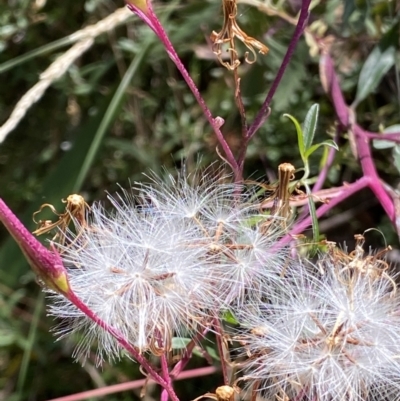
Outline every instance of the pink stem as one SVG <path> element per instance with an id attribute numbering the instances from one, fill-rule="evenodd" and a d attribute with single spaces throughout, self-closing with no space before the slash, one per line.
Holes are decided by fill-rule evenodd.
<path id="1" fill-rule="evenodd" d="M 152 29 L 162 42 L 169 56 L 174 63 L 189 87 L 214 131 L 215 134 L 226 156 L 226 160 L 231 167 L 235 175 L 235 181 L 238 182 L 242 180 L 241 174 L 236 160 L 220 129 L 223 124 L 222 118 L 214 118 L 210 110 L 201 95 L 197 87 L 179 57 L 161 23 L 153 11 L 150 1 L 147 1 L 147 7 L 145 11 L 133 4 L 128 4 L 128 8 L 135 13 Z"/>
<path id="2" fill-rule="evenodd" d="M 172 381 L 169 372 L 168 363 L 165 351 L 160 357 L 161 367 L 162 376 L 168 385 L 172 387 Z M 164 388 L 161 394 L 161 401 L 168 401 L 168 393 L 166 389 Z"/>
<path id="3" fill-rule="evenodd" d="M 395 212 L 393 200 L 384 189 L 374 163 L 369 143 L 369 139 L 365 132 L 356 122 L 355 111 L 348 107 L 344 100 L 337 76 L 334 69 L 332 60 L 328 54 L 321 57 L 321 80 L 326 91 L 331 97 L 340 124 L 354 134 L 354 137 L 359 158 L 364 175 L 368 181 L 368 185 L 374 193 L 392 222 L 395 222 Z"/>
<path id="4" fill-rule="evenodd" d="M 370 179 L 367 177 L 363 177 L 354 183 L 350 184 L 335 198 L 330 199 L 329 203 L 323 205 L 318 208 L 316 213 L 318 218 L 322 216 L 338 204 L 340 203 L 350 196 L 364 188 L 370 185 Z M 290 231 L 290 232 L 280 239 L 277 243 L 273 245 L 272 250 L 278 250 L 293 240 L 293 236 L 300 233 L 309 228 L 312 222 L 311 217 L 307 217 L 307 218 L 296 224 Z"/>
<path id="5" fill-rule="evenodd" d="M 396 143 L 400 143 L 400 133 L 378 133 L 366 131 L 364 129 L 364 135 L 370 139 L 382 140 L 391 141 Z"/>
<path id="6" fill-rule="evenodd" d="M 175 365 L 170 374 L 170 377 L 173 378 L 177 377 L 185 367 L 190 360 L 191 359 L 193 350 L 196 345 L 196 343 L 200 342 L 201 339 L 203 339 L 209 330 L 208 326 L 203 332 L 198 332 L 194 338 L 192 338 L 190 342 L 185 349 L 184 353 L 180 361 Z"/>
<path id="7" fill-rule="evenodd" d="M 125 349 L 139 362 L 152 378 L 166 390 L 173 401 L 179 401 L 170 383 L 159 375 L 153 367 L 123 336 L 120 332 L 103 321 L 85 304 L 77 297 L 69 285 L 67 271 L 64 266 L 60 255 L 55 251 L 50 251 L 37 240 L 24 226 L 4 202 L 1 198 L 0 201 L 0 219 L 17 243 L 31 266 L 37 275 L 45 281 L 46 285 L 62 294 L 89 318 L 115 338 L 120 345 Z"/>
<path id="8" fill-rule="evenodd" d="M 169 395 L 173 401 L 179 401 L 179 400 L 172 387 L 170 382 L 169 382 L 159 375 L 147 359 L 142 356 L 123 336 L 120 332 L 111 326 L 106 323 L 101 319 L 91 310 L 77 297 L 72 293 L 68 299 L 79 309 L 87 316 L 116 339 L 118 343 L 132 355 L 136 360 L 148 373 L 156 382 L 164 388 Z"/>
<path id="9" fill-rule="evenodd" d="M 137 380 L 119 384 L 104 387 L 96 389 L 70 395 L 49 400 L 47 401 L 80 401 L 85 400 L 96 397 L 103 397 L 107 395 L 139 388 L 145 385 L 150 381 L 151 382 L 152 380 L 145 379 Z M 195 369 L 183 372 L 175 379 L 177 380 L 181 380 L 203 376 L 208 376 L 213 374 L 217 372 L 216 367 L 212 366 L 211 367 L 207 367 Z"/>
<path id="10" fill-rule="evenodd" d="M 247 135 L 247 141 L 249 141 L 264 122 L 272 99 L 280 83 L 286 69 L 290 61 L 299 40 L 302 35 L 309 16 L 309 7 L 312 0 L 302 0 L 302 3 L 299 17 L 293 36 L 289 44 L 288 48 L 281 65 L 262 106 L 249 129 Z"/>

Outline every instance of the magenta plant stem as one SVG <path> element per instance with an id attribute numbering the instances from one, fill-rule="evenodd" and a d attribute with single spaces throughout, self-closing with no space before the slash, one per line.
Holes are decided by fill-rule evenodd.
<path id="1" fill-rule="evenodd" d="M 161 23 L 154 12 L 151 5 L 150 1 L 147 1 L 147 8 L 144 10 L 133 4 L 128 4 L 128 8 L 135 13 L 152 29 L 162 42 L 169 56 L 174 63 L 189 87 L 201 108 L 205 116 L 209 122 L 225 154 L 226 160 L 231 167 L 234 173 L 236 183 L 242 180 L 241 172 L 239 171 L 238 164 L 233 154 L 220 129 L 223 123 L 222 118 L 214 118 L 210 110 L 201 95 L 196 85 L 181 61 Z"/>
<path id="2" fill-rule="evenodd" d="M 344 187 L 342 192 L 335 198 L 330 199 L 329 203 L 323 205 L 318 208 L 316 213 L 318 218 L 322 217 L 325 214 L 334 207 L 349 197 L 362 189 L 366 188 L 370 185 L 370 181 L 368 177 L 363 177 L 355 182 Z M 277 243 L 272 246 L 271 250 L 278 250 L 293 240 L 293 236 L 303 232 L 305 230 L 311 226 L 312 221 L 310 216 L 295 225 L 290 231 L 290 232 L 280 239 Z"/>
<path id="3" fill-rule="evenodd" d="M 339 121 L 342 127 L 353 133 L 358 155 L 364 176 L 367 177 L 368 185 L 378 199 L 389 218 L 394 222 L 395 220 L 395 213 L 393 201 L 384 188 L 378 175 L 372 156 L 368 137 L 365 132 L 356 122 L 356 118 L 355 111 L 346 105 L 337 76 L 334 69 L 333 62 L 329 55 L 323 55 L 321 58 L 321 80 L 326 91 L 330 95 Z"/>
<path id="4" fill-rule="evenodd" d="M 216 335 L 216 339 L 218 350 L 220 356 L 221 362 L 221 366 L 224 383 L 224 385 L 228 385 L 230 384 L 226 364 L 223 342 L 224 337 L 223 332 L 221 325 L 221 321 L 218 317 L 214 317 L 214 325 L 213 325 Z"/>
<path id="5" fill-rule="evenodd" d="M 67 272 L 60 256 L 55 250 L 50 251 L 37 240 L 24 226 L 8 207 L 1 198 L 0 201 L 0 220 L 11 234 L 19 246 L 35 273 L 52 289 L 62 294 L 89 318 L 115 338 L 120 345 L 135 358 L 154 380 L 164 388 L 173 401 L 179 401 L 174 391 L 170 382 L 159 375 L 148 361 L 123 337 L 121 333 L 101 320 L 92 310 L 77 297 L 69 285 Z"/>
<path id="6" fill-rule="evenodd" d="M 91 310 L 73 293 L 67 298 L 79 309 L 88 317 L 104 330 L 114 337 L 120 345 L 132 355 L 141 366 L 145 369 L 152 379 L 164 388 L 170 397 L 174 401 L 179 401 L 169 381 L 160 376 L 146 358 L 137 351 L 116 329 L 112 327 L 107 324 L 101 319 Z"/>
<path id="7" fill-rule="evenodd" d="M 380 133 L 365 131 L 364 129 L 364 135 L 370 139 L 382 140 L 395 142 L 396 143 L 400 143 L 400 133 Z"/>
<path id="8" fill-rule="evenodd" d="M 209 330 L 208 326 L 203 332 L 200 332 L 196 333 L 195 337 L 191 339 L 190 343 L 186 346 L 185 350 L 180 360 L 174 367 L 170 373 L 170 375 L 171 379 L 175 379 L 182 371 L 190 360 L 191 359 L 193 350 L 197 343 L 201 343 L 199 342 L 205 337 Z"/>
<path id="9" fill-rule="evenodd" d="M 247 133 L 247 137 L 245 143 L 246 147 L 248 142 L 249 142 L 256 132 L 265 121 L 271 101 L 279 85 L 296 47 L 299 40 L 303 32 L 309 16 L 309 6 L 312 0 L 302 0 L 301 10 L 295 30 L 281 65 L 262 106 L 256 116 Z M 239 165 L 244 163 L 239 160 Z"/>
<path id="10" fill-rule="evenodd" d="M 104 397 L 110 394 L 113 394 L 124 391 L 140 388 L 155 380 L 149 379 L 141 379 L 118 384 L 105 386 L 95 389 L 82 392 L 49 400 L 47 401 L 80 401 L 90 399 L 96 397 Z M 178 380 L 184 380 L 188 378 L 192 378 L 204 376 L 209 376 L 217 372 L 217 369 L 213 366 L 209 366 L 211 367 L 207 367 L 190 370 L 183 372 L 175 379 Z"/>
<path id="11" fill-rule="evenodd" d="M 161 367 L 161 373 L 163 378 L 169 386 L 173 387 L 172 386 L 172 381 L 169 373 L 167 357 L 165 352 L 161 355 L 160 359 Z M 164 388 L 161 394 L 161 401 L 168 401 L 168 393 L 166 389 Z"/>

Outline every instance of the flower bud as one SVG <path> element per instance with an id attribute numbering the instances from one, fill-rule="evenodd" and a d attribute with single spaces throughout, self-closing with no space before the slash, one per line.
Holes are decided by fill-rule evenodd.
<path id="1" fill-rule="evenodd" d="M 66 296 L 70 291 L 67 273 L 60 256 L 55 249 L 49 250 L 44 246 L 31 234 L 17 217 L 13 213 L 4 202 L 0 198 L 0 219 L 6 228 L 13 237 L 21 249 L 33 270 L 41 280 L 43 280 L 44 284 L 53 290 Z"/>

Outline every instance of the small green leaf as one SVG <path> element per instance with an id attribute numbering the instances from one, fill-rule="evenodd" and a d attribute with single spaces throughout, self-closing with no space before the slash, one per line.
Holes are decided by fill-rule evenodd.
<path id="1" fill-rule="evenodd" d="M 400 131 L 400 124 L 396 124 L 385 128 L 383 131 L 384 134 L 389 133 L 399 133 Z"/>
<path id="2" fill-rule="evenodd" d="M 294 117 L 289 114 L 284 114 L 283 116 L 288 118 L 292 121 L 295 126 L 297 134 L 299 151 L 302 159 L 305 164 L 306 162 L 305 149 L 304 136 L 302 130 L 302 129 L 299 123 Z"/>
<path id="3" fill-rule="evenodd" d="M 305 148 L 306 151 L 310 148 L 313 142 L 317 124 L 319 111 L 319 105 L 317 104 L 313 104 L 308 111 L 303 125 L 303 132 Z"/>
<path id="4" fill-rule="evenodd" d="M 173 337 L 172 340 L 172 344 L 171 342 L 172 349 L 176 350 L 177 349 L 185 349 L 188 344 L 190 343 L 191 339 L 189 338 L 177 337 Z"/>
<path id="5" fill-rule="evenodd" d="M 339 149 L 336 143 L 332 140 L 326 140 L 328 141 L 324 141 L 318 144 L 316 144 L 310 147 L 306 152 L 305 157 L 308 159 L 310 155 L 316 151 L 316 150 L 322 146 L 326 146 L 334 148 L 335 150 L 339 150 Z"/>
<path id="6" fill-rule="evenodd" d="M 373 147 L 376 149 L 385 149 L 392 148 L 396 146 L 396 143 L 393 141 L 387 140 L 383 139 L 386 137 L 385 136 L 384 134 L 391 133 L 399 133 L 400 131 L 400 124 L 395 124 L 384 129 L 383 133 L 382 134 L 382 139 L 377 139 L 373 140 Z"/>
<path id="7" fill-rule="evenodd" d="M 356 97 L 352 107 L 354 108 L 372 92 L 374 91 L 379 84 L 382 78 L 395 63 L 396 59 L 396 49 L 398 38 L 399 23 L 397 22 L 382 38 L 378 45 L 375 46 L 365 62 L 361 70 L 358 83 Z"/>
<path id="8" fill-rule="evenodd" d="M 392 153 L 394 160 L 394 164 L 397 169 L 399 172 L 400 174 L 400 146 L 398 143 L 394 148 Z"/>
<path id="9" fill-rule="evenodd" d="M 393 148 L 396 144 L 395 142 L 388 140 L 384 140 L 377 139 L 373 140 L 373 147 L 376 149 L 386 149 Z M 382 137 L 383 138 L 384 138 L 383 134 Z"/>
<path id="10" fill-rule="evenodd" d="M 177 350 L 182 350 L 186 348 L 188 344 L 192 341 L 190 338 L 178 337 L 173 337 L 172 340 L 172 349 Z M 209 346 L 206 346 L 205 349 L 208 355 L 215 360 L 220 360 L 220 356 L 216 353 L 215 349 Z M 193 354 L 202 358 L 204 358 L 204 356 L 202 352 L 199 348 L 200 347 L 195 347 L 193 351 Z"/>
<path id="11" fill-rule="evenodd" d="M 205 349 L 208 355 L 213 359 L 217 361 L 220 361 L 220 358 L 218 354 L 215 349 L 210 346 L 206 346 Z M 200 348 L 195 348 L 193 353 L 198 356 L 203 357 L 205 356 L 199 351 L 197 350 Z"/>
<path id="12" fill-rule="evenodd" d="M 226 322 L 227 322 L 231 324 L 237 325 L 239 323 L 238 321 L 231 311 L 227 311 L 223 314 L 222 319 Z"/>

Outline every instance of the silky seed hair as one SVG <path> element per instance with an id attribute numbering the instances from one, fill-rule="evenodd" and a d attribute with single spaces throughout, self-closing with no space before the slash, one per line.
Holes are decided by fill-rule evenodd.
<path id="1" fill-rule="evenodd" d="M 395 286 L 395 275 L 385 268 L 385 274 L 378 274 L 385 262 L 371 255 L 366 256 L 359 249 L 350 254 L 339 250 L 322 255 L 314 266 L 308 260 L 295 260 L 280 283 L 276 281 L 273 289 L 268 293 L 268 302 L 248 305 L 237 312 L 245 334 L 238 335 L 242 344 L 244 380 L 251 387 L 256 387 L 268 400 L 276 397 L 315 399 L 326 401 L 396 400 L 400 399 L 400 295 Z"/>
<path id="2" fill-rule="evenodd" d="M 180 174 L 177 179 L 170 176 L 166 182 L 152 176 L 152 184 L 136 184 L 134 191 L 122 191 L 119 196 L 109 197 L 114 209 L 107 213 L 99 203 L 94 205 L 84 227 L 77 224 L 75 234 L 69 233 L 64 245 L 59 245 L 64 263 L 68 269 L 71 288 L 82 301 L 103 321 L 116 329 L 141 352 L 161 353 L 170 351 L 173 337 L 193 336 L 198 330 L 204 330 L 220 312 L 248 301 L 260 300 L 281 270 L 287 256 L 287 250 L 271 251 L 273 244 L 284 234 L 276 230 L 267 231 L 259 229 L 268 216 L 260 212 L 259 208 L 248 202 L 252 193 L 239 185 L 225 183 L 205 175 L 197 185 L 190 184 L 187 176 Z M 112 360 L 121 358 L 121 349 L 113 337 L 106 333 L 61 295 L 52 294 L 53 302 L 49 313 L 64 320 L 55 330 L 60 337 L 83 331 L 75 355 L 83 359 L 89 355 L 92 345 L 97 345 L 98 364 L 105 358 Z"/>

